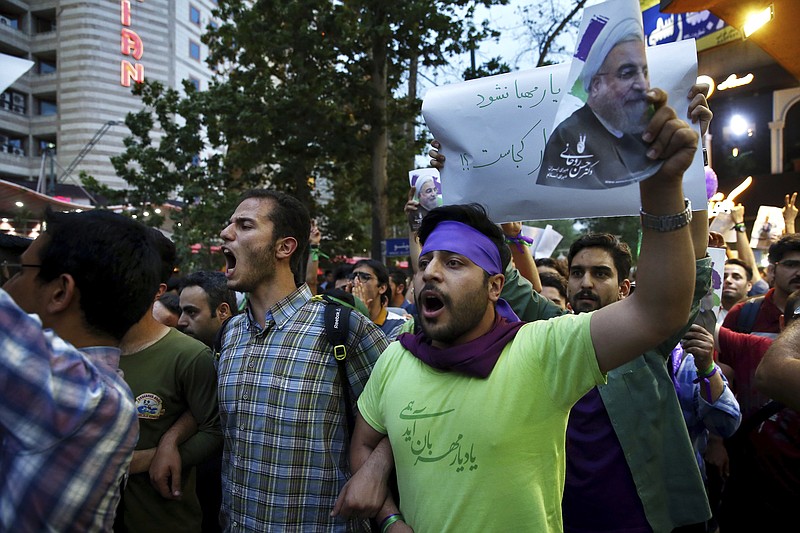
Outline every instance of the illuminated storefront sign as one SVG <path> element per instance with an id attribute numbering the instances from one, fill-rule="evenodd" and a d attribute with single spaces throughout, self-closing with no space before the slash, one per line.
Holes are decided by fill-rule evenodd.
<path id="1" fill-rule="evenodd" d="M 132 81 L 139 83 L 144 82 L 144 64 L 137 62 L 143 57 L 144 47 L 143 42 L 136 32 L 130 29 L 131 23 L 131 7 L 130 0 L 120 0 L 121 44 L 121 53 L 125 56 L 131 57 L 135 62 L 125 59 L 121 60 L 120 65 L 120 82 L 122 86 L 130 87 Z M 142 3 L 143 0 L 136 0 Z"/>
<path id="2" fill-rule="evenodd" d="M 696 39 L 698 52 L 719 45 L 742 38 L 739 30 L 730 26 L 707 10 L 699 12 L 674 14 L 660 12 L 660 6 L 658 0 L 640 0 L 642 11 L 643 24 L 647 45 L 650 46 L 692 38 Z"/>

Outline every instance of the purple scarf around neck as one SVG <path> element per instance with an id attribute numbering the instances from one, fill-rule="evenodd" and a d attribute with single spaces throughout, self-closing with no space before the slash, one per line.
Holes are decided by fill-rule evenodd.
<path id="1" fill-rule="evenodd" d="M 432 346 L 429 338 L 422 332 L 417 334 L 405 333 L 398 337 L 401 345 L 415 356 L 430 366 L 441 370 L 454 371 L 478 378 L 485 378 L 490 375 L 505 346 L 512 340 L 524 322 L 520 321 L 510 322 L 499 314 L 496 314 L 495 322 L 491 330 L 482 336 L 467 343 L 440 349 Z"/>

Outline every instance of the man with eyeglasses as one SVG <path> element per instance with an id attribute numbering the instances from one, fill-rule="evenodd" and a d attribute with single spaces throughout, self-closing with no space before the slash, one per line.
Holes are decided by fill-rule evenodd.
<path id="1" fill-rule="evenodd" d="M 769 266 L 767 268 L 768 273 L 773 279 L 773 286 L 764 296 L 752 325 L 744 324 L 745 320 L 740 320 L 740 315 L 747 312 L 745 306 L 753 304 L 746 301 L 738 304 L 731 309 L 723 322 L 723 326 L 736 331 L 774 338 L 780 333 L 780 325 L 779 320 L 788 298 L 793 291 L 800 289 L 800 234 L 794 233 L 784 236 L 770 246 L 768 253 Z"/>
<path id="2" fill-rule="evenodd" d="M 646 95 L 650 89 L 641 21 L 628 17 L 615 24 L 603 27 L 586 55 L 580 79 L 585 96 L 576 95 L 587 103 L 557 126 L 548 140 L 537 183 L 541 185 L 585 189 L 602 189 L 627 185 L 653 175 L 658 169 L 661 163 L 646 156 L 650 139 L 642 136 L 653 112 Z M 582 45 L 591 38 L 588 30 L 582 39 Z"/>
<path id="3" fill-rule="evenodd" d="M 380 262 L 372 259 L 364 259 L 355 263 L 351 277 L 353 282 L 352 293 L 364 302 L 369 311 L 368 317 L 381 329 L 390 341 L 395 340 L 399 334 L 405 321 L 404 317 L 388 310 L 390 289 L 388 269 Z"/>
<path id="4" fill-rule="evenodd" d="M 81 213 L 46 213 L 44 231 L 25 251 L 16 264 L 5 264 L 6 273 L 13 274 L 0 291 L 0 483 L 0 531 L 111 531 L 121 487 L 139 435 L 134 400 L 118 368 L 120 351 L 117 347 L 129 328 L 148 312 L 158 287 L 160 260 L 144 225 L 110 211 L 94 210 Z"/>

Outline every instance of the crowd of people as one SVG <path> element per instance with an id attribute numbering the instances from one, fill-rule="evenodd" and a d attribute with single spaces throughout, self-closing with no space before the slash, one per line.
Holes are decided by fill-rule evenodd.
<path id="1" fill-rule="evenodd" d="M 175 246 L 159 232 L 108 210 L 46 214 L 45 231 L 31 243 L 4 236 L 0 309 L 0 531 L 379 531 L 692 532 L 779 531 L 795 517 L 793 503 L 800 494 L 800 320 L 800 235 L 794 232 L 796 194 L 785 197 L 786 234 L 770 245 L 764 278 L 747 242 L 742 208 L 735 209 L 736 249 L 710 230 L 705 206 L 691 207 L 681 183 L 699 145 L 699 135 L 667 104 L 665 92 L 646 87 L 646 69 L 629 76 L 640 86 L 653 112 L 639 134 L 658 170 L 640 185 L 642 240 L 633 284 L 632 251 L 613 234 L 586 234 L 571 243 L 566 261 L 533 258 L 517 223 L 494 224 L 480 204 L 431 206 L 419 221 L 413 189 L 408 204 L 411 273 L 371 259 L 337 267 L 316 280 L 321 236 L 304 205 L 288 194 L 266 189 L 246 191 L 221 234 L 225 272 L 199 271 L 174 279 Z M 708 247 L 727 248 L 720 318 L 705 304 L 714 278 Z M 689 118 L 705 131 L 712 115 L 698 85 L 688 95 Z M 591 82 L 592 91 L 626 80 L 612 76 Z M 434 141 L 432 166 L 446 164 Z"/>

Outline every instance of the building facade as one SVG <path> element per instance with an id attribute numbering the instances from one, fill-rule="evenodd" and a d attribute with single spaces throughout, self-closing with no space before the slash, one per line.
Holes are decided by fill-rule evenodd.
<path id="1" fill-rule="evenodd" d="M 183 80 L 190 80 L 200 91 L 207 87 L 211 74 L 205 63 L 207 48 L 200 41 L 206 26 L 213 23 L 212 11 L 217 0 L 130 0 L 98 1 L 61 0 L 0 0 L 0 52 L 33 61 L 34 67 L 0 95 L 0 179 L 29 185 L 43 178 L 52 185 L 54 176 L 66 183 L 76 183 L 81 170 L 115 189 L 126 185 L 115 173 L 109 158 L 123 152 L 123 139 L 129 133 L 123 121 L 127 113 L 141 108 L 141 100 L 130 93 L 135 81 L 156 80 L 179 89 Z"/>

